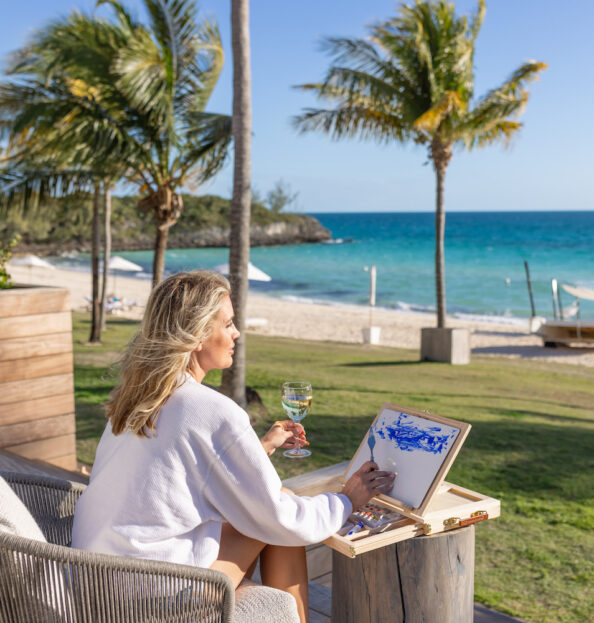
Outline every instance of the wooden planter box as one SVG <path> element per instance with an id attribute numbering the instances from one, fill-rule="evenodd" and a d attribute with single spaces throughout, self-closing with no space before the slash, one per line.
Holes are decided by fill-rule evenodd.
<path id="1" fill-rule="evenodd" d="M 0 291 L 0 448 L 31 459 L 43 460 L 69 470 L 76 468 L 72 341 L 72 327 L 68 289 L 62 288 L 17 285 L 14 289 Z"/>

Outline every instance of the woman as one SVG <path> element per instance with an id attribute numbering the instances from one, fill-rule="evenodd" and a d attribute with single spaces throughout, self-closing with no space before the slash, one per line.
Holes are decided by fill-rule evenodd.
<path id="1" fill-rule="evenodd" d="M 247 413 L 228 398 L 201 383 L 209 370 L 228 368 L 232 363 L 234 342 L 240 335 L 234 325 L 228 280 L 215 272 L 193 271 L 172 275 L 157 286 L 151 293 L 138 334 L 132 340 L 123 359 L 119 382 L 107 405 L 108 425 L 99 443 L 89 485 L 77 504 L 73 530 L 73 547 L 94 551 L 215 568 L 229 575 L 237 588 L 260 556 L 262 583 L 290 592 L 296 599 L 302 622 L 307 620 L 307 576 L 304 545 L 321 541 L 339 529 L 353 509 L 367 502 L 373 495 L 390 489 L 395 475 L 380 471 L 369 462 L 347 482 L 342 493 L 300 498 L 285 490 L 268 457 L 276 448 L 306 444 L 303 427 L 290 421 L 276 422 L 260 441 L 251 426 Z"/>

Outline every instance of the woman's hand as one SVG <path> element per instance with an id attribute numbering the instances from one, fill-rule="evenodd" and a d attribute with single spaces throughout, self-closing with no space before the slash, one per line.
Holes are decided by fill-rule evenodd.
<path id="1" fill-rule="evenodd" d="M 373 497 L 381 493 L 387 493 L 392 488 L 396 474 L 392 472 L 380 471 L 376 463 L 370 461 L 363 464 L 358 471 L 353 474 L 346 483 L 342 491 L 350 499 L 355 510 L 367 503 Z"/>
<path id="2" fill-rule="evenodd" d="M 286 448 L 299 448 L 305 445 L 309 445 L 305 437 L 305 431 L 302 425 L 289 420 L 285 420 L 275 422 L 266 434 L 262 437 L 261 442 L 268 456 L 271 456 L 277 448 L 281 447 Z"/>

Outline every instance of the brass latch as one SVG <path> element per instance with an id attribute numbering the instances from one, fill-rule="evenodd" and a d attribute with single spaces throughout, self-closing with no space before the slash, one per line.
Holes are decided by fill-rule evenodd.
<path id="1" fill-rule="evenodd" d="M 471 513 L 470 519 L 461 520 L 459 524 L 461 527 L 470 525 L 488 519 L 489 517 L 487 511 L 482 510 Z"/>

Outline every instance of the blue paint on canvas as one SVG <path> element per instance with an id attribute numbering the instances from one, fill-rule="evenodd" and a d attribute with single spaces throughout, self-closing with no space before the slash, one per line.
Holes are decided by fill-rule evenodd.
<path id="1" fill-rule="evenodd" d="M 375 426 L 375 432 L 380 439 L 390 441 L 400 450 L 409 452 L 420 451 L 431 453 L 436 455 L 448 450 L 452 442 L 458 434 L 458 430 L 452 430 L 449 426 L 447 432 L 438 425 L 423 426 L 419 425 L 420 419 L 400 412 L 397 419 L 390 423 L 383 422 Z"/>

